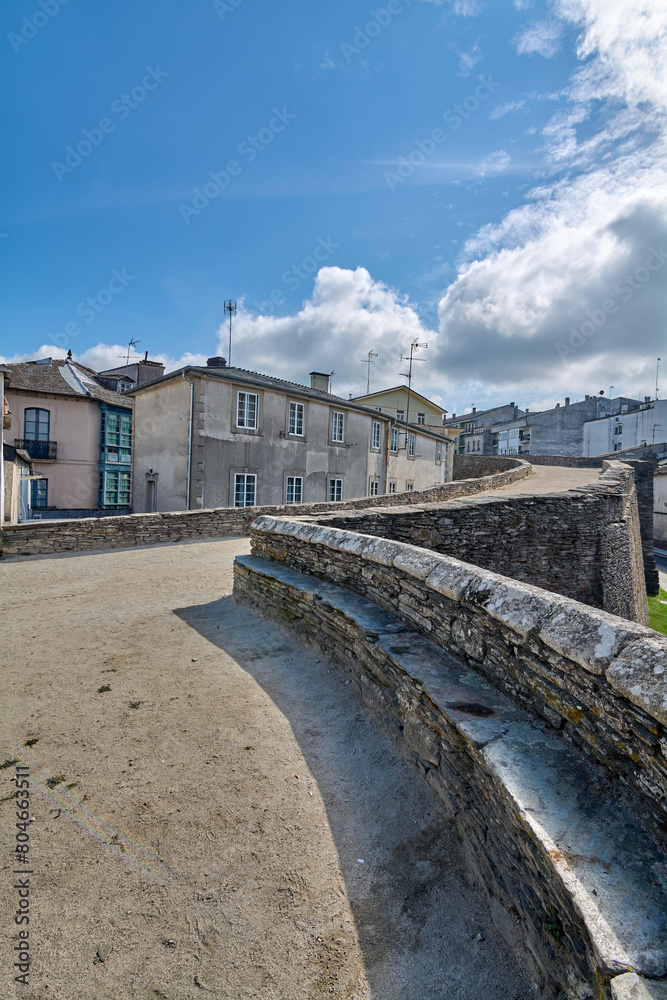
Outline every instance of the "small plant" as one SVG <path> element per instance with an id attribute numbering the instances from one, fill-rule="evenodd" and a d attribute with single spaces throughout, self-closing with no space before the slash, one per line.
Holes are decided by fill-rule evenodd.
<path id="1" fill-rule="evenodd" d="M 545 929 L 557 943 L 560 943 L 562 938 L 564 928 L 562 923 L 557 915 L 555 915 L 550 922 L 545 924 Z"/>
<path id="2" fill-rule="evenodd" d="M 130 710 L 131 709 L 137 709 L 140 707 L 141 703 L 140 701 L 133 701 L 129 703 Z"/>
<path id="3" fill-rule="evenodd" d="M 0 765 L 0 769 L 6 769 L 18 763 L 18 758 L 11 759 L 7 759 L 4 763 Z"/>
<path id="4" fill-rule="evenodd" d="M 109 692 L 111 691 L 111 687 L 107 684 L 106 684 L 97 689 L 97 693 L 102 693 Z"/>
<path id="5" fill-rule="evenodd" d="M 58 775 L 60 776 L 55 776 L 48 779 L 46 783 L 49 788 L 53 788 L 60 784 L 63 784 L 66 780 L 64 775 Z"/>
<path id="6" fill-rule="evenodd" d="M 38 743 L 39 742 L 39 738 L 34 738 L 27 740 L 24 745 L 27 747 L 31 747 Z"/>

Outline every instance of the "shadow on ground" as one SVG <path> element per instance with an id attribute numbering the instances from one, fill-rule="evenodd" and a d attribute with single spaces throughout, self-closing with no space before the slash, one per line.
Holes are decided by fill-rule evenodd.
<path id="1" fill-rule="evenodd" d="M 484 891 L 466 863 L 463 847 L 440 801 L 408 759 L 391 725 L 365 708 L 352 677 L 287 630 L 228 597 L 207 604 L 173 610 L 185 623 L 228 655 L 259 684 L 287 720 L 321 795 L 338 855 L 374 1000 L 526 1000 L 537 997 L 551 1000 L 551 995 L 539 991 L 522 969 L 517 958 L 494 927 Z M 335 961 L 317 984 L 325 992 Z M 332 937 L 330 948 L 338 946 Z"/>

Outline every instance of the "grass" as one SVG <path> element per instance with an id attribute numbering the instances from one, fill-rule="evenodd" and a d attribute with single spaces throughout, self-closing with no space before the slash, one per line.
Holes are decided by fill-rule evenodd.
<path id="1" fill-rule="evenodd" d="M 660 602 L 667 602 L 667 592 L 660 587 L 658 596 L 648 598 L 649 623 L 651 628 L 658 632 L 667 635 L 667 603 Z"/>

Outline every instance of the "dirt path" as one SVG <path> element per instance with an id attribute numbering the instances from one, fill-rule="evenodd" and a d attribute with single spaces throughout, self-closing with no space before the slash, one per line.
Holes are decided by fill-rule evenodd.
<path id="1" fill-rule="evenodd" d="M 495 931 L 482 892 L 467 872 L 458 843 L 438 801 L 376 720 L 368 714 L 345 675 L 292 636 L 233 602 L 230 596 L 232 557 L 248 550 L 247 540 L 223 540 L 83 555 L 17 559 L 0 566 L 0 591 L 4 596 L 2 652 L 3 761 L 17 758 L 31 770 L 30 987 L 15 986 L 11 967 L 17 897 L 15 886 L 13 765 L 0 770 L 3 938 L 0 996 L 41 1000 L 96 1000 L 213 998 L 428 1000 L 522 1000 L 539 996 Z"/>

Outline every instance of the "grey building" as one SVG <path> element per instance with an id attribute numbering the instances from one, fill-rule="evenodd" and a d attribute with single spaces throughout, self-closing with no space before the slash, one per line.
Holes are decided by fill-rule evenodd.
<path id="1" fill-rule="evenodd" d="M 461 415 L 455 414 L 443 421 L 443 427 L 453 431 L 459 431 L 457 449 L 459 454 L 484 454 L 489 455 L 494 453 L 492 446 L 492 426 L 499 422 L 513 420 L 521 416 L 525 412 L 513 402 L 499 406 L 479 411 L 473 406 L 471 412 Z"/>
<path id="2" fill-rule="evenodd" d="M 402 429 L 390 416 L 328 392 L 328 376 L 311 372 L 311 387 L 224 365 L 224 358 L 210 358 L 207 367 L 186 367 L 128 392 L 135 404 L 134 443 L 134 512 L 330 501 L 424 488 L 449 480 L 451 465 L 449 442 L 427 428 Z"/>
<path id="3" fill-rule="evenodd" d="M 584 456 L 584 426 L 588 422 L 620 411 L 622 407 L 635 407 L 639 405 L 637 401 L 623 397 L 611 399 L 600 396 L 587 396 L 583 400 L 572 404 L 567 396 L 563 405 L 559 404 L 549 410 L 533 412 L 526 411 L 517 419 L 495 423 L 491 428 L 491 443 L 492 453 L 503 454 L 523 454 L 580 457 Z"/>

